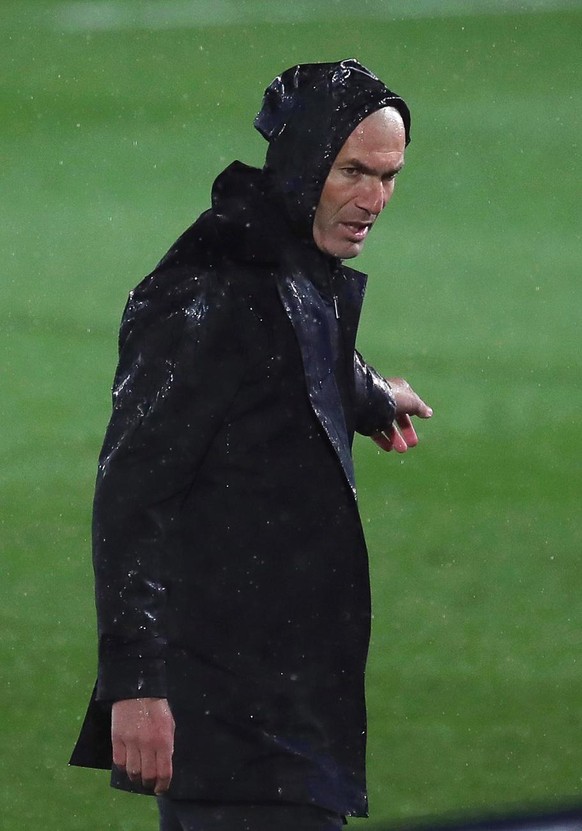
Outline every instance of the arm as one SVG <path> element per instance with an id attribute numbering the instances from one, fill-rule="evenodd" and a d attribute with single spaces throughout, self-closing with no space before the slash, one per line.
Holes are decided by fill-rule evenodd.
<path id="1" fill-rule="evenodd" d="M 197 284 L 181 298 L 174 298 L 170 279 L 166 291 L 137 290 L 126 309 L 120 343 L 120 360 L 114 387 L 114 407 L 100 459 L 95 499 L 93 536 L 99 639 L 99 669 L 97 698 L 113 702 L 112 727 L 114 764 L 126 769 L 131 779 L 163 789 L 171 774 L 173 723 L 166 700 L 165 656 L 167 643 L 165 621 L 167 532 L 179 510 L 180 496 L 190 487 L 204 454 L 220 426 L 242 376 L 242 350 L 237 336 L 236 319 L 230 298 L 215 286 L 200 288 Z"/>
<path id="2" fill-rule="evenodd" d="M 432 417 L 432 409 L 425 404 L 404 379 L 400 378 L 385 379 L 363 360 L 360 354 L 356 351 L 354 357 L 354 369 L 356 400 L 356 430 L 362 434 L 371 436 L 378 445 L 387 452 L 393 449 L 399 452 L 404 452 L 418 443 L 418 439 L 409 416 L 428 418 Z"/>
<path id="3" fill-rule="evenodd" d="M 354 360 L 355 407 L 356 415 L 355 430 L 363 435 L 370 436 L 391 425 L 396 415 L 396 401 L 389 383 L 372 367 L 365 362 L 359 352 L 354 351 Z"/>

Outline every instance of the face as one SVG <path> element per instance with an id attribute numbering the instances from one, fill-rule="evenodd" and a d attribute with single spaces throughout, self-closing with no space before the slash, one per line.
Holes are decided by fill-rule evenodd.
<path id="1" fill-rule="evenodd" d="M 401 115 L 393 108 L 384 108 L 373 113 L 364 119 L 349 136 L 335 160 L 324 185 L 314 219 L 313 230 L 314 241 L 320 250 L 329 255 L 344 259 L 357 256 L 361 251 L 371 227 L 392 196 L 394 189 L 396 176 L 404 165 L 405 131 Z"/>

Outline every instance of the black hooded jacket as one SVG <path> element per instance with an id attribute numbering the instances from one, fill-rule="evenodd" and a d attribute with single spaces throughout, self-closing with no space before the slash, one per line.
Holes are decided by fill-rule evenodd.
<path id="1" fill-rule="evenodd" d="M 268 89 L 258 126 L 271 142 L 264 171 L 235 162 L 220 175 L 213 186 L 212 206 L 173 246 L 155 270 L 130 295 L 120 331 L 120 358 L 113 389 L 113 412 L 100 457 L 94 508 L 93 542 L 99 634 L 99 680 L 71 763 L 111 768 L 110 703 L 121 698 L 168 697 L 176 724 L 174 773 L 169 796 L 188 799 L 315 804 L 344 814 L 366 814 L 364 673 L 371 620 L 367 556 L 356 503 L 351 448 L 354 430 L 368 435 L 391 424 L 395 406 L 387 384 L 355 352 L 355 339 L 366 277 L 322 253 L 314 246 L 309 228 L 329 166 L 329 126 L 322 127 L 300 103 L 319 84 L 319 98 L 329 103 L 334 72 L 366 74 L 368 110 L 361 106 L 363 81 L 353 82 L 357 104 L 334 135 L 335 154 L 360 119 L 389 100 L 403 103 L 354 61 L 313 66 L 311 84 L 308 69 L 289 70 Z M 276 95 L 284 102 L 291 147 L 277 148 Z M 139 790 L 114 769 L 112 784 L 128 790 Z M 302 134 L 312 154 L 307 165 L 301 164 Z M 317 126 L 320 144 L 304 134 Z M 285 161 L 295 157 L 296 176 Z"/>

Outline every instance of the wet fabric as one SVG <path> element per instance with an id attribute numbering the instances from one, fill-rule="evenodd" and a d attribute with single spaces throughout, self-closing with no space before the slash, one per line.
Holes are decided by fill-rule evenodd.
<path id="1" fill-rule="evenodd" d="M 391 425 L 395 406 L 388 385 L 354 350 L 366 277 L 321 253 L 308 236 L 299 234 L 276 173 L 235 163 L 219 176 L 213 187 L 212 206 L 172 247 L 156 269 L 132 292 L 123 317 L 112 413 L 100 458 L 94 506 L 93 544 L 99 635 L 99 679 L 71 763 L 88 766 L 111 767 L 110 703 L 121 698 L 167 696 L 177 725 L 171 798 L 219 801 L 315 805 L 343 815 L 366 813 L 364 675 L 371 619 L 367 555 L 356 502 L 351 446 L 355 430 L 367 435 Z M 111 784 L 127 790 L 140 790 L 114 768 Z"/>

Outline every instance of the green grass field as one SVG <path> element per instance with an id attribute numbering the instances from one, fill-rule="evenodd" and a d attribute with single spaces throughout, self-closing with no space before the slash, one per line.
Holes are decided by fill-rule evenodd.
<path id="1" fill-rule="evenodd" d="M 356 450 L 362 511 L 371 553 L 375 614 L 368 680 L 371 828 L 419 817 L 582 802 L 582 663 L 580 291 L 580 149 L 582 94 L 579 61 L 582 3 L 387 2 L 308 2 L 168 3 L 165 28 L 160 6 L 140 0 L 90 4 L 4 0 L 0 11 L 2 192 L 0 512 L 2 560 L 2 592 L 0 641 L 2 741 L 1 826 L 9 831 L 152 830 L 157 824 L 152 800 L 110 792 L 105 774 L 66 768 L 96 669 L 89 537 L 91 498 L 97 456 L 108 415 L 118 322 L 127 293 L 206 205 L 212 178 L 234 158 L 260 165 L 264 145 L 250 124 L 271 77 L 295 62 L 356 56 L 407 98 L 413 111 L 413 139 L 396 194 L 359 263 L 371 276 L 360 339 L 361 350 L 380 370 L 406 376 L 436 410 L 432 421 L 418 426 L 423 444 L 408 456 L 381 455 L 369 441 L 358 440 Z M 187 10 L 200 6 L 200 26 L 188 25 Z"/>

